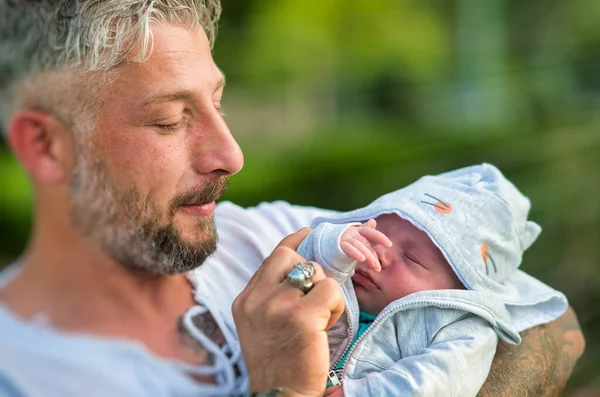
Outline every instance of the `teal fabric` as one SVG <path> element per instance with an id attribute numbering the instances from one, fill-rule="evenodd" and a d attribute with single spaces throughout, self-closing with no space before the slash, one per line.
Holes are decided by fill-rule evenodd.
<path id="1" fill-rule="evenodd" d="M 347 360 L 349 353 L 352 349 L 360 337 L 370 326 L 373 323 L 377 316 L 365 312 L 359 311 L 359 325 L 357 334 L 352 343 L 350 347 L 346 352 L 335 368 L 336 372 L 342 369 L 344 365 Z M 334 385 L 328 380 L 326 387 L 328 388 Z"/>
<path id="2" fill-rule="evenodd" d="M 350 347 L 346 352 L 335 369 L 342 369 L 344 365 L 347 360 L 349 352 L 350 352 L 360 337 L 370 326 L 376 318 L 376 316 L 362 311 L 360 311 L 359 318 L 359 326 L 357 334 L 352 343 Z"/>

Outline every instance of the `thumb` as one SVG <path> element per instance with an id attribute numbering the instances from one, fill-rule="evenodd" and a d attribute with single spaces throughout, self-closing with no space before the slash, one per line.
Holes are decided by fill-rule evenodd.
<path id="1" fill-rule="evenodd" d="M 276 247 L 286 247 L 291 249 L 295 251 L 300 244 L 307 236 L 310 232 L 312 228 L 306 227 L 296 232 L 289 235 L 282 240 Z M 250 279 L 246 287 L 239 296 L 245 296 L 249 291 L 253 290 L 262 274 L 264 270 L 264 264 L 273 254 L 272 252 L 265 260 L 263 263 Z M 277 250 L 275 248 L 274 252 Z"/>
<path id="2" fill-rule="evenodd" d="M 276 247 L 286 247 L 294 250 L 295 251 L 303 240 L 306 238 L 311 231 L 311 228 L 305 227 L 296 232 L 289 235 L 282 240 Z"/>

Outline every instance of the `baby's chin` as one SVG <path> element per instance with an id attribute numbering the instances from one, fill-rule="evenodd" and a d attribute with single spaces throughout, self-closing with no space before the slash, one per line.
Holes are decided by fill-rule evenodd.
<path id="1" fill-rule="evenodd" d="M 381 311 L 376 309 L 378 306 L 374 300 L 375 297 L 373 292 L 370 291 L 361 285 L 353 281 L 354 289 L 360 311 L 370 313 L 375 315 Z"/>

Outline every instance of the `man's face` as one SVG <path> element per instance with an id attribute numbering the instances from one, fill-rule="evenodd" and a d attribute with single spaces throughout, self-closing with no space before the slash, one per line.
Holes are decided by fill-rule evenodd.
<path id="1" fill-rule="evenodd" d="M 441 289 L 460 289 L 464 288 L 438 248 L 434 244 L 425 232 L 421 231 L 408 221 L 401 218 L 395 214 L 385 214 L 376 218 L 377 224 L 377 229 L 388 236 L 394 245 L 390 248 L 379 245 L 374 247 L 382 266 L 381 272 L 375 272 L 365 263 L 358 264 L 352 280 L 361 310 L 376 315 L 386 306 L 390 303 L 405 296 L 419 291 Z"/>
<path id="2" fill-rule="evenodd" d="M 110 73 L 110 88 L 102 95 L 97 125 L 88 142 L 80 142 L 71 186 L 72 208 L 72 221 L 92 245 L 125 266 L 157 274 L 172 274 L 188 271 L 200 265 L 216 249 L 216 234 L 213 221 L 215 201 L 224 191 L 228 176 L 239 171 L 243 164 L 242 153 L 223 120 L 220 109 L 224 78 L 212 60 L 208 41 L 202 29 L 192 31 L 164 24 L 153 26 L 154 49 L 149 59 L 141 63 L 125 62 Z"/>

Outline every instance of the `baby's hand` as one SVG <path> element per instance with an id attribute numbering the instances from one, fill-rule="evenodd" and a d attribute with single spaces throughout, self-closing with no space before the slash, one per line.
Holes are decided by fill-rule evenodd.
<path id="1" fill-rule="evenodd" d="M 381 265 L 372 244 L 379 244 L 388 247 L 392 246 L 391 240 L 383 233 L 375 229 L 377 223 L 373 218 L 366 222 L 366 223 L 349 227 L 342 235 L 340 239 L 340 247 L 345 254 L 352 259 L 360 263 L 365 262 L 376 272 L 381 271 Z"/>
<path id="2" fill-rule="evenodd" d="M 342 385 L 335 385 L 337 386 L 333 386 L 326 389 L 324 394 L 323 397 L 342 397 L 344 396 L 343 389 Z"/>

